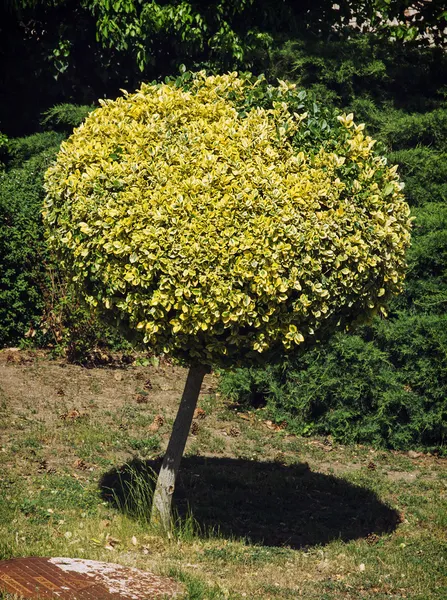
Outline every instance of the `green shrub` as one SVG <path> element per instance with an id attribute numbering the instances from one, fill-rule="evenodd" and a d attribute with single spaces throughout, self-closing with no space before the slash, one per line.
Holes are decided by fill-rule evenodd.
<path id="1" fill-rule="evenodd" d="M 52 131 L 38 133 L 24 137 L 9 140 L 7 157 L 6 162 L 8 168 L 26 168 L 25 162 L 34 156 L 38 160 L 39 155 L 43 155 L 44 160 L 51 162 L 65 136 L 60 133 Z M 41 195 L 43 166 L 37 163 L 34 168 L 37 176 L 36 186 L 36 190 L 40 190 Z M 48 152 L 45 158 L 44 152 Z"/>
<path id="2" fill-rule="evenodd" d="M 445 101 L 435 110 L 419 113 L 409 113 L 401 109 L 397 109 L 387 102 L 381 106 L 366 98 L 356 98 L 348 106 L 354 112 L 357 120 L 366 121 L 368 129 L 385 147 L 389 156 L 396 154 L 401 158 L 403 166 L 407 165 L 410 174 L 414 168 L 422 166 L 421 162 L 426 155 L 431 161 L 436 161 L 439 154 L 447 150 L 446 134 L 447 128 L 447 105 Z"/>
<path id="3" fill-rule="evenodd" d="M 406 311 L 411 318 L 415 313 L 432 314 L 443 314 L 447 306 L 447 205 L 432 202 L 414 210 L 413 214 L 415 218 L 413 232 L 412 245 L 407 253 L 408 267 L 408 272 L 403 294 L 392 302 L 393 309 L 402 313 Z"/>
<path id="4" fill-rule="evenodd" d="M 381 138 L 387 145 L 390 150 L 413 148 L 423 145 L 438 149 L 442 151 L 447 151 L 447 108 L 440 108 L 436 110 L 421 114 L 409 114 L 393 119 L 389 119 L 383 124 L 381 132 Z"/>
<path id="5" fill-rule="evenodd" d="M 44 307 L 42 290 L 47 286 L 46 265 L 49 259 L 44 240 L 41 218 L 41 208 L 43 200 L 43 175 L 56 154 L 61 140 L 60 134 L 37 134 L 21 140 L 10 140 L 9 148 L 8 164 L 13 166 L 0 173 L 0 346 L 16 344 L 31 327 L 36 329 Z"/>
<path id="6" fill-rule="evenodd" d="M 327 98 L 331 98 L 344 107 L 348 106 L 356 99 L 363 98 L 371 100 L 380 107 L 387 103 L 410 112 L 423 112 L 437 108 L 444 101 L 443 90 L 447 82 L 447 56 L 441 48 L 423 48 L 410 44 L 404 45 L 387 41 L 370 34 L 362 33 L 358 35 L 352 34 L 349 39 L 338 38 L 327 39 L 307 38 L 288 41 L 274 50 L 273 57 L 272 75 L 296 81 L 301 87 L 318 89 L 320 96 L 322 90 L 326 90 Z"/>
<path id="7" fill-rule="evenodd" d="M 414 211 L 416 236 L 412 247 L 408 254 L 409 260 L 409 270 L 411 278 L 415 279 L 430 278 L 434 276 L 441 276 L 446 277 L 447 273 L 447 205 L 433 202 L 425 204 L 423 207 Z"/>
<path id="8" fill-rule="evenodd" d="M 390 163 L 399 165 L 399 172 L 405 183 L 405 195 L 410 206 L 421 206 L 427 203 L 432 202 L 438 203 L 443 202 L 447 202 L 447 152 L 441 152 L 426 146 L 418 146 L 413 148 L 395 151 L 388 154 Z"/>
<path id="9" fill-rule="evenodd" d="M 0 171 L 4 166 L 4 161 L 6 157 L 8 145 L 8 137 L 0 132 Z"/>
<path id="10" fill-rule="evenodd" d="M 328 344 L 316 348 L 299 358 L 291 358 L 282 364 L 260 368 L 242 369 L 227 373 L 221 379 L 220 388 L 225 395 L 247 406 L 259 405 L 264 399 L 270 417 L 277 422 L 287 422 L 291 430 L 299 434 L 332 435 L 335 440 L 344 443 L 364 442 L 397 449 L 418 448 L 445 452 L 444 444 L 447 440 L 447 381 L 446 356 L 442 346 L 447 347 L 447 318 L 439 317 L 442 323 L 430 318 L 423 324 L 417 318 L 395 323 L 393 329 L 385 325 L 378 340 L 368 341 L 357 335 L 337 334 Z M 417 339 L 412 339 L 412 328 Z M 442 327 L 444 332 L 439 340 Z"/>
<path id="11" fill-rule="evenodd" d="M 411 316 L 406 313 L 400 313 L 390 322 L 377 321 L 374 325 L 374 340 L 377 346 L 387 353 L 389 359 L 398 371 L 401 381 L 415 392 L 427 399 L 427 409 L 433 402 L 439 402 L 443 407 L 444 419 L 439 418 L 439 427 L 447 426 L 446 416 L 447 404 L 447 314 L 419 314 Z M 439 417 L 436 412 L 431 416 L 428 411 L 426 416 L 427 420 L 435 420 Z M 440 417 L 443 411 L 438 411 Z"/>

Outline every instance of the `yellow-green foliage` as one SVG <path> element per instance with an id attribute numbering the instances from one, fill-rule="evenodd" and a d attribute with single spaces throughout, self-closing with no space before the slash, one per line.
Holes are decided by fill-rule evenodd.
<path id="1" fill-rule="evenodd" d="M 193 362 L 222 364 L 293 349 L 331 329 L 378 310 L 400 288 L 405 264 L 404 255 L 409 242 L 410 218 L 396 171 L 373 152 L 373 140 L 363 134 L 363 125 L 355 126 L 352 115 L 341 116 L 335 121 L 333 142 L 305 153 L 295 146 L 301 129 L 306 126 L 307 113 L 295 114 L 285 102 L 274 102 L 272 107 L 237 111 L 243 98 L 259 84 L 236 74 L 212 77 L 196 73 L 186 90 L 173 84 L 145 85 L 136 93 L 105 102 L 63 143 L 56 163 L 47 172 L 44 216 L 49 230 L 49 240 L 81 286 L 85 299 L 105 313 L 118 315 L 127 329 L 151 348 Z M 281 82 L 278 97 L 291 93 L 291 85 Z"/>

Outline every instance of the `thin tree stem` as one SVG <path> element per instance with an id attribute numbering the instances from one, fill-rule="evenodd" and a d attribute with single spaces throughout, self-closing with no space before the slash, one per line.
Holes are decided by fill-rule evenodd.
<path id="1" fill-rule="evenodd" d="M 175 488 L 176 479 L 182 457 L 202 384 L 205 374 L 210 370 L 204 366 L 190 367 L 182 397 L 169 442 L 158 477 L 152 505 L 151 522 L 160 525 L 167 533 L 171 527 L 171 510 L 172 498 Z"/>

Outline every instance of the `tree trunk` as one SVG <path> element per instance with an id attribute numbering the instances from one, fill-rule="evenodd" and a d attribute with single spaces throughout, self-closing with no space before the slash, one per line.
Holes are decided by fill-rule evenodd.
<path id="1" fill-rule="evenodd" d="M 204 366 L 190 367 L 182 397 L 169 442 L 158 477 L 153 499 L 151 515 L 151 522 L 158 524 L 167 532 L 171 529 L 171 511 L 172 497 L 174 492 L 176 479 L 182 457 L 202 384 L 205 374 L 210 370 Z"/>

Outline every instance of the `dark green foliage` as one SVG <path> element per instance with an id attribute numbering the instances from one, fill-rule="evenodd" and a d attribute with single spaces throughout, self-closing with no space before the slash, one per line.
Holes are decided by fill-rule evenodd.
<path id="1" fill-rule="evenodd" d="M 415 221 L 415 229 L 414 242 L 409 254 L 409 265 L 408 286 L 417 281 L 432 281 L 435 277 L 439 284 L 445 286 L 447 282 L 447 204 L 435 203 L 427 203 L 424 207 L 414 211 Z M 431 309 L 433 305 L 428 305 Z"/>
<path id="2" fill-rule="evenodd" d="M 408 201 L 411 206 L 420 206 L 430 202 L 447 202 L 447 152 L 438 151 L 430 147 L 419 147 L 401 150 L 389 153 L 388 157 L 390 164 L 399 164 L 399 171 L 405 182 L 405 193 Z M 447 116 L 447 109 L 445 112 Z"/>
<path id="3" fill-rule="evenodd" d="M 393 329 L 384 324 L 383 345 L 386 350 L 380 349 L 380 339 L 369 342 L 357 335 L 336 335 L 326 346 L 317 348 L 299 358 L 291 359 L 282 364 L 264 368 L 240 369 L 226 375 L 221 381 L 221 391 L 231 398 L 246 405 L 259 404 L 262 397 L 266 404 L 269 415 L 277 422 L 287 421 L 290 429 L 299 434 L 331 434 L 335 440 L 345 443 L 363 442 L 400 449 L 416 447 L 444 452 L 444 442 L 447 438 L 447 383 L 446 354 L 441 344 L 447 344 L 447 317 L 435 319 L 430 317 L 423 323 L 417 317 L 411 321 L 405 319 L 393 323 Z M 392 341 L 392 348 L 388 344 L 387 335 Z"/>
<path id="4" fill-rule="evenodd" d="M 8 144 L 8 137 L 0 132 L 0 168 L 1 170 L 4 166 L 4 160 L 6 156 L 7 152 Z"/>
<path id="5" fill-rule="evenodd" d="M 345 106 L 361 98 L 370 100 L 379 106 L 389 103 L 397 108 L 403 108 L 407 111 L 419 111 L 437 108 L 443 100 L 443 88 L 447 79 L 447 56 L 440 48 L 422 48 L 412 45 L 402 45 L 377 39 L 374 35 L 352 35 L 350 39 L 340 38 L 331 40 L 315 38 L 311 40 L 304 38 L 292 39 L 275 50 L 272 70 L 272 74 L 283 78 L 287 77 L 298 82 L 301 86 L 315 88 L 329 98 L 335 99 L 340 105 Z"/>
<path id="6" fill-rule="evenodd" d="M 91 111 L 95 108 L 91 106 L 68 104 L 60 104 L 51 108 L 44 113 L 41 123 L 44 127 L 54 130 L 62 131 L 67 134 L 71 133 L 74 128 L 80 125 Z"/>
<path id="7" fill-rule="evenodd" d="M 48 257 L 44 241 L 40 212 L 44 194 L 43 189 L 43 174 L 57 152 L 61 138 L 60 134 L 37 134 L 21 140 L 12 140 L 9 144 L 8 169 L 0 174 L 0 346 L 15 344 L 21 339 L 30 327 L 35 327 L 43 311 L 43 299 L 42 290 L 46 285 L 46 267 Z"/>
<path id="8" fill-rule="evenodd" d="M 397 317 L 389 322 L 375 322 L 374 327 L 374 340 L 376 345 L 386 351 L 390 361 L 398 371 L 399 378 L 417 394 L 423 396 L 428 403 L 426 407 L 432 409 L 439 403 L 436 409 L 437 414 L 430 415 L 427 411 L 426 420 L 432 418 L 438 421 L 439 428 L 447 427 L 447 405 L 446 401 L 447 393 L 447 315 L 418 314 L 411 317 L 406 313 L 399 313 Z"/>
<path id="9" fill-rule="evenodd" d="M 415 148 L 422 145 L 447 151 L 447 108 L 445 107 L 422 114 L 418 114 L 404 115 L 399 118 L 389 119 L 384 123 L 381 133 L 382 140 L 387 144 L 390 150 L 400 150 L 410 148 Z"/>
<path id="10" fill-rule="evenodd" d="M 413 214 L 415 218 L 413 233 L 413 242 L 408 253 L 408 273 L 404 293 L 393 301 L 392 310 L 408 314 L 409 318 L 416 314 L 426 314 L 438 315 L 443 314 L 447 306 L 447 205 L 440 202 L 428 202 L 424 206 L 414 209 Z M 433 187 L 427 186 L 428 191 L 433 190 Z M 388 324 L 391 328 L 392 320 Z"/>
<path id="11" fill-rule="evenodd" d="M 9 140 L 8 145 L 7 162 L 7 166 L 11 168 L 26 168 L 25 162 L 32 157 L 36 157 L 35 169 L 38 174 L 42 175 L 42 177 L 36 189 L 40 190 L 41 197 L 43 198 L 43 189 L 42 189 L 43 175 L 47 166 L 55 156 L 64 137 L 59 133 L 52 131 L 47 132 L 37 133 L 26 137 Z M 45 162 L 39 162 L 40 157 Z"/>

